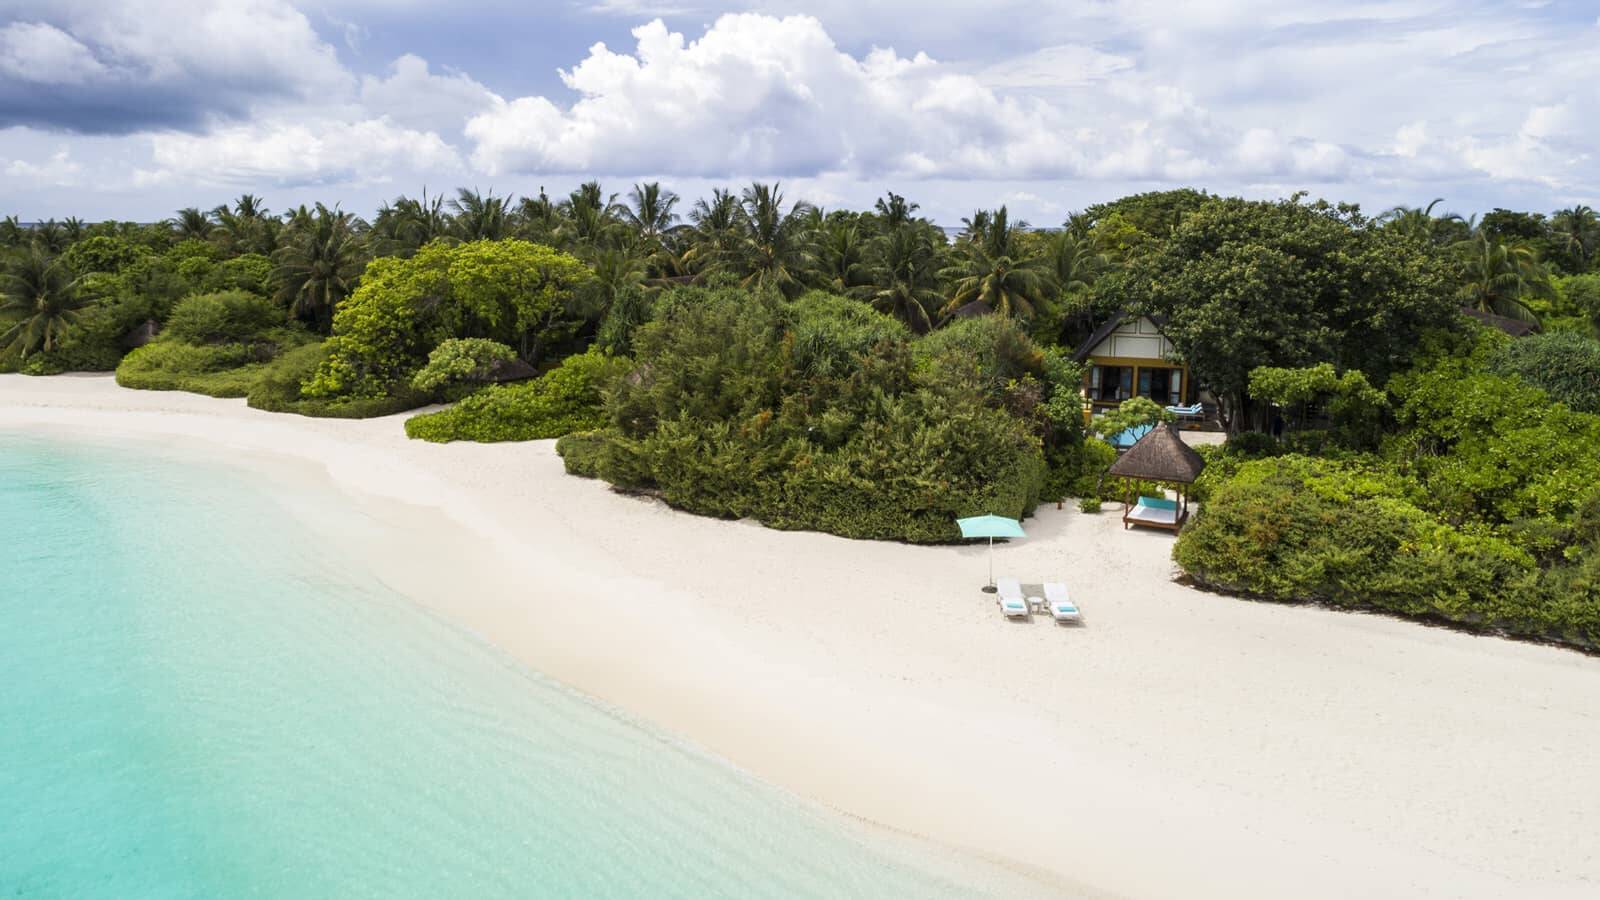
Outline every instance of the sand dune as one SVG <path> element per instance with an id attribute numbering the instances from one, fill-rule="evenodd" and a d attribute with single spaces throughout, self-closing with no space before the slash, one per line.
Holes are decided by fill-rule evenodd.
<path id="1" fill-rule="evenodd" d="M 773 782 L 857 816 L 1042 874 L 1064 893 L 1154 897 L 1600 897 L 1600 659 L 1377 617 L 1245 602 L 1190 590 L 1172 582 L 1171 535 L 1124 531 L 1114 513 L 1041 510 L 1024 542 L 997 550 L 997 570 L 1029 580 L 1066 579 L 1085 615 L 1084 627 L 1005 622 L 984 593 L 985 549 L 868 543 L 693 517 L 565 475 L 551 443 L 435 446 L 405 440 L 398 417 L 357 423 L 261 414 L 236 401 L 119 390 L 108 377 L 0 378 L 0 428 L 48 429 L 189 445 L 281 477 L 333 477 L 356 502 L 413 537 L 414 547 L 352 535 L 351 545 L 397 585 L 556 678 L 687 738 Z"/>

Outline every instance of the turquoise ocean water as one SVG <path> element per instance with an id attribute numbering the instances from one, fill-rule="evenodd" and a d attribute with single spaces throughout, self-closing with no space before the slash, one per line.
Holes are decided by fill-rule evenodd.
<path id="1" fill-rule="evenodd" d="M 124 898 L 497 897 L 647 898 L 976 897 L 910 847 L 815 808 L 611 712 L 540 676 L 342 562 L 338 550 L 303 526 L 272 484 L 228 467 L 141 449 L 0 433 L 0 897 Z"/>

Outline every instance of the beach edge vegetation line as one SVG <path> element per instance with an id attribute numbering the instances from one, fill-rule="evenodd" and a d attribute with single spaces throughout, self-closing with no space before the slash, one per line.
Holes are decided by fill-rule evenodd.
<path id="1" fill-rule="evenodd" d="M 1193 491 L 1201 506 L 1174 546 L 1175 561 L 1196 582 L 1273 599 L 1365 608 L 1594 649 L 1600 589 L 1595 416 L 1600 372 L 1600 216 L 1585 206 L 1543 214 L 1497 209 L 1472 218 L 1438 213 L 1438 201 L 1370 216 L 1353 206 L 1302 198 L 1252 202 L 1188 189 L 1145 193 L 1091 206 L 1046 232 L 1014 219 L 1004 207 L 974 210 L 953 240 L 896 193 L 863 210 L 820 210 L 773 183 L 723 190 L 690 204 L 658 184 L 634 184 L 624 201 L 591 180 L 562 198 L 458 192 L 451 199 L 398 197 L 369 220 L 319 204 L 273 215 L 257 195 L 159 223 L 0 220 L 0 372 L 112 371 L 125 386 L 241 397 L 258 410 L 362 418 L 449 403 L 405 422 L 406 433 L 426 441 L 555 439 L 568 471 L 657 496 L 682 510 L 861 538 L 930 542 L 955 540 L 955 518 L 982 513 L 1024 517 L 1041 501 L 1078 497 L 1084 510 L 1128 487 L 1102 477 L 1118 453 L 1104 441 L 1170 417 L 1164 406 L 1196 400 L 1229 434 Z M 1134 354 L 1086 354 L 1118 322 L 1133 322 Z M 1087 421 L 1084 393 L 1092 388 L 1100 416 Z M 1161 360 L 1136 342 L 1159 333 Z"/>

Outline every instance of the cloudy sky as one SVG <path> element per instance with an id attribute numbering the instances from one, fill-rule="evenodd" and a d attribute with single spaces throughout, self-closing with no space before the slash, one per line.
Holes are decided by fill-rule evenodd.
<path id="1" fill-rule="evenodd" d="M 1258 197 L 1304 191 L 1377 209 L 1445 197 L 1445 208 L 1466 213 L 1498 206 L 1547 210 L 1582 202 L 1600 206 L 1600 0 L 993 0 L 968 3 L 841 0 L 801 3 L 612 0 L 0 0 L 0 215 L 156 220 L 183 206 L 212 206 L 245 191 L 263 194 L 274 211 L 319 198 L 367 215 L 383 198 L 466 185 L 507 194 L 562 193 L 591 176 L 622 192 L 632 180 L 660 180 L 689 197 L 756 178 L 783 180 L 787 193 L 830 206 L 863 206 L 887 189 L 907 195 L 942 223 L 1002 201 L 1035 224 L 1057 224 L 1069 211 L 1130 192 L 1186 185 Z"/>

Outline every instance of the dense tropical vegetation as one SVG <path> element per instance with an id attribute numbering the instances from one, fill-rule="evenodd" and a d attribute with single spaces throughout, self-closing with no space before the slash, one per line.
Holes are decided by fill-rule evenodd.
<path id="1" fill-rule="evenodd" d="M 1355 207 L 1303 200 L 1249 201 L 1186 190 L 1146 193 L 1092 206 L 1045 230 L 1014 220 L 1006 208 L 976 210 L 950 235 L 893 192 L 866 210 L 822 210 L 769 183 L 689 201 L 652 182 L 611 194 L 592 181 L 564 196 L 509 197 L 473 191 L 394 198 L 369 220 L 322 204 L 275 214 L 254 194 L 213 209 L 185 208 L 161 224 L 0 221 L 0 371 L 115 370 L 122 385 L 245 397 L 257 408 L 314 415 L 369 416 L 452 402 L 406 423 L 409 435 L 433 441 L 559 439 L 568 468 L 697 512 L 868 538 L 948 541 L 953 517 L 982 511 L 1024 516 L 1037 502 L 1077 495 L 1092 510 L 1113 451 L 1098 438 L 1165 415 L 1147 400 L 1086 423 L 1071 351 L 1115 312 L 1157 315 L 1229 437 L 1199 487 L 1206 502 L 1176 546 L 1176 559 L 1198 582 L 1273 598 L 1364 606 L 1592 646 L 1600 645 L 1600 432 L 1600 214 L 1582 205 L 1545 214 L 1496 209 L 1470 218 L 1443 212 L 1440 201 L 1369 216 Z M 1512 341 L 1480 323 L 1518 323 L 1537 334 Z"/>

